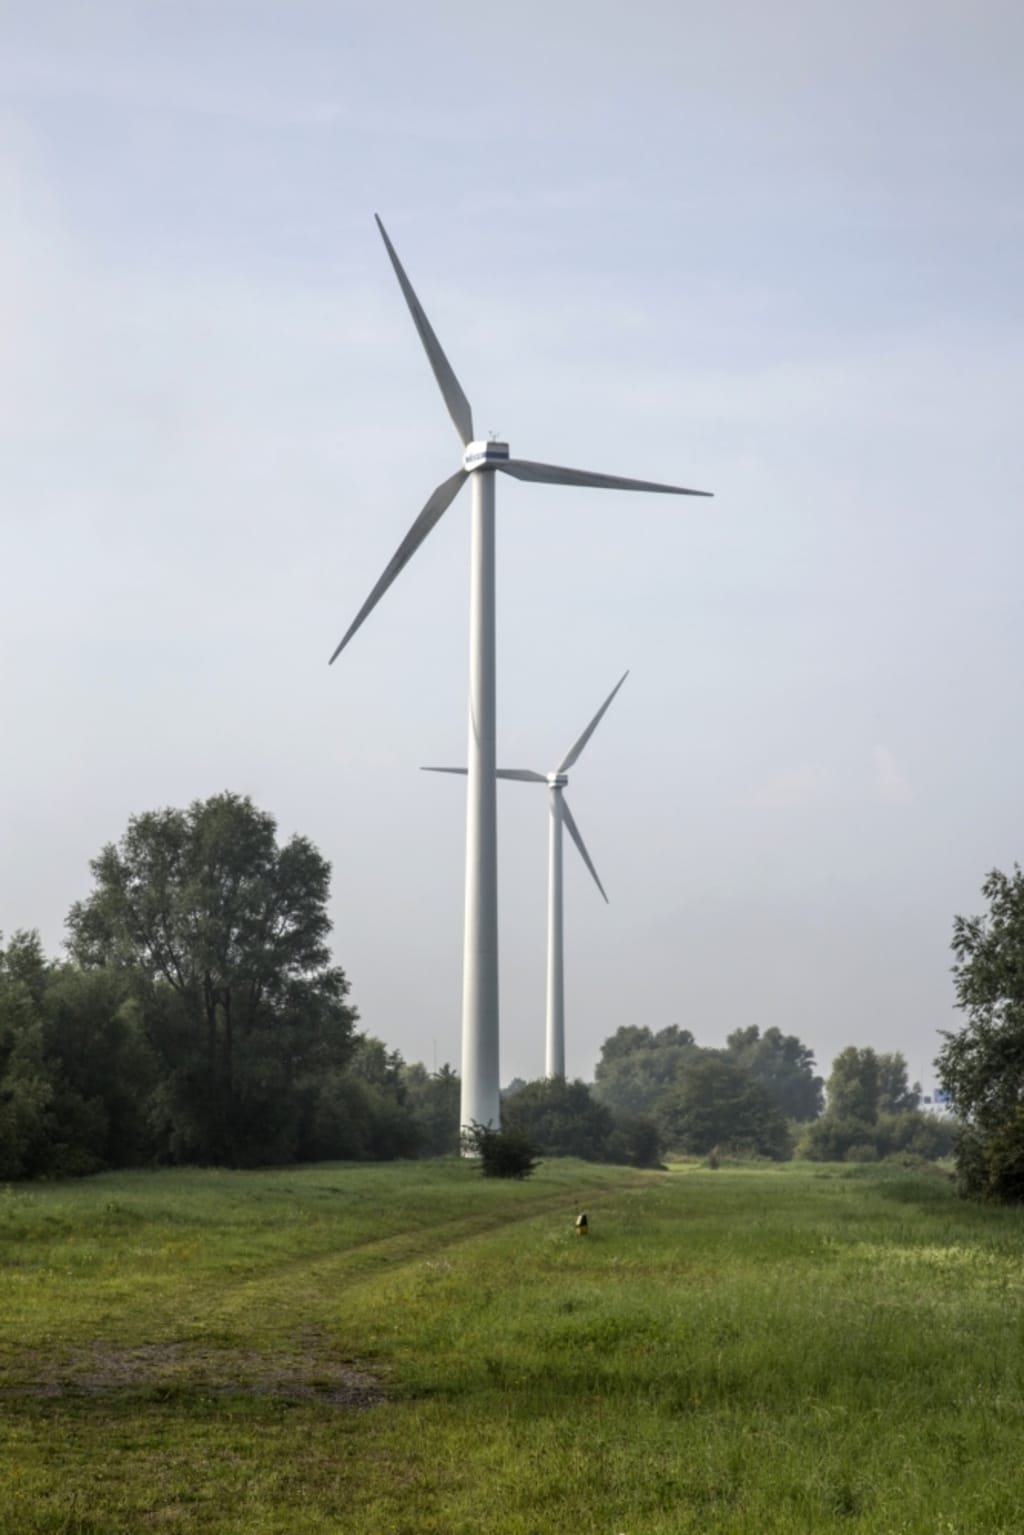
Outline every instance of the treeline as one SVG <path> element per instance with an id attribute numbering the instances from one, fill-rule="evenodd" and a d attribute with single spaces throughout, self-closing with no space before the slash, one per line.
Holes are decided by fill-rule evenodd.
<path id="1" fill-rule="evenodd" d="M 312 1160 L 349 1160 L 451 1155 L 459 1149 L 460 1078 L 448 1064 L 431 1073 L 358 1029 L 339 973 L 318 1008 L 263 1006 L 254 1019 L 235 1004 L 230 1043 L 223 1022 L 170 986 L 122 965 L 48 960 L 35 934 L 18 933 L 0 950 L 0 1179 L 76 1176 L 110 1168 L 190 1163 L 250 1166 Z M 687 1030 L 627 1026 L 604 1042 L 593 1085 L 560 1079 L 513 1083 L 503 1094 L 502 1125 L 543 1154 L 653 1167 L 669 1152 L 706 1156 L 712 1149 L 779 1160 L 795 1155 L 824 1160 L 872 1160 L 896 1153 L 935 1158 L 950 1151 L 950 1124 L 921 1112 L 902 1057 L 849 1048 L 836 1059 L 828 1085 L 828 1110 L 811 1052 L 794 1037 L 754 1026 L 734 1032 L 723 1050 L 700 1047 Z"/>
<path id="2" fill-rule="evenodd" d="M 374 1159 L 455 1153 L 458 1141 L 459 1077 L 448 1065 L 433 1073 L 409 1064 L 378 1040 L 355 1031 L 353 1011 L 339 1008 L 334 1017 L 281 1018 L 276 1038 L 273 1023 L 239 1023 L 229 1066 L 220 1058 L 211 1070 L 204 1017 L 192 1015 L 161 987 L 149 998 L 139 996 L 121 971 L 48 961 L 35 934 L 18 933 L 0 951 L 0 1180 L 83 1175 L 104 1169 L 185 1163 L 249 1166 L 325 1159 Z"/>
<path id="3" fill-rule="evenodd" d="M 955 1129 L 952 1120 L 922 1111 L 920 1085 L 909 1085 L 906 1062 L 901 1053 L 885 1053 L 849 1046 L 835 1058 L 827 1085 L 827 1111 L 798 1136 L 795 1154 L 819 1161 L 871 1161 L 898 1155 L 934 1160 L 948 1156 L 954 1147 Z"/>
<path id="4" fill-rule="evenodd" d="M 431 1074 L 360 1030 L 344 971 L 331 961 L 327 907 L 330 867 L 309 840 L 297 836 L 279 846 L 275 822 L 247 799 L 226 793 L 188 807 L 139 815 L 92 863 L 93 890 L 69 912 L 66 959 L 47 958 L 36 934 L 19 932 L 0 945 L 0 1179 L 79 1175 L 107 1168 L 165 1164 L 267 1165 L 309 1160 L 385 1158 L 455 1154 L 459 1146 L 459 1079 L 449 1065 Z M 921 1111 L 902 1056 L 851 1047 L 836 1058 L 827 1087 L 815 1070 L 814 1053 L 795 1036 L 753 1025 L 733 1032 L 721 1050 L 700 1046 L 687 1029 L 623 1026 L 603 1044 L 593 1084 L 560 1080 L 512 1084 L 503 1097 L 502 1123 L 544 1154 L 652 1166 L 667 1152 L 705 1155 L 713 1149 L 772 1158 L 861 1159 L 899 1153 L 937 1157 L 949 1149 L 949 1125 Z"/>
<path id="5" fill-rule="evenodd" d="M 605 1042 L 596 1071 L 595 1096 L 614 1110 L 645 1116 L 654 1126 L 661 1149 L 704 1156 L 714 1149 L 781 1160 L 794 1155 L 816 1160 L 875 1160 L 896 1154 L 932 1159 L 947 1155 L 952 1147 L 951 1123 L 920 1110 L 920 1087 L 909 1085 L 904 1056 L 850 1046 L 835 1059 L 827 1084 L 816 1074 L 813 1051 L 795 1036 L 753 1025 L 730 1033 L 724 1050 L 699 1046 L 690 1031 L 672 1026 L 656 1033 L 645 1027 L 624 1026 Z"/>
<path id="6" fill-rule="evenodd" d="M 94 890 L 68 914 L 68 959 L 49 960 L 34 933 L 17 933 L 0 950 L 0 1178 L 70 1175 L 154 1163 L 253 1165 L 328 1158 L 384 1157 L 456 1149 L 459 1083 L 449 1068 L 428 1076 L 359 1031 L 345 973 L 330 961 L 328 915 L 329 865 L 304 837 L 278 845 L 275 822 L 245 798 L 226 794 L 180 809 L 135 816 L 119 843 L 107 846 L 92 864 Z"/>

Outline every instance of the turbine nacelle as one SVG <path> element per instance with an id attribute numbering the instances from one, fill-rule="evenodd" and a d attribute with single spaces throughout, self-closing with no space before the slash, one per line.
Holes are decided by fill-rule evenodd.
<path id="1" fill-rule="evenodd" d="M 508 463 L 510 456 L 509 443 L 488 439 L 487 441 L 471 441 L 466 445 L 463 457 L 463 468 L 468 472 L 499 463 Z"/>
<path id="2" fill-rule="evenodd" d="M 603 898 L 608 899 L 563 793 L 569 782 L 568 769 L 574 766 L 607 710 L 628 676 L 625 672 L 588 725 L 553 771 L 545 773 L 523 768 L 508 769 L 498 767 L 496 771 L 496 778 L 546 785 L 550 791 L 559 793 L 557 825 L 567 829 Z M 465 768 L 438 766 L 426 766 L 421 770 L 466 776 L 469 771 Z"/>

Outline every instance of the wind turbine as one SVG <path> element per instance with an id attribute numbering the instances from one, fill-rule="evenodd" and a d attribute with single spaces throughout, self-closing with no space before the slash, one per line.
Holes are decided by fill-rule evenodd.
<path id="1" fill-rule="evenodd" d="M 627 670 L 581 735 L 564 755 L 554 770 L 547 774 L 525 769 L 497 769 L 496 778 L 546 784 L 549 790 L 548 946 L 547 953 L 546 1059 L 545 1075 L 549 1078 L 565 1077 L 564 937 L 562 827 L 566 827 L 606 903 L 608 899 L 564 795 L 569 769 L 573 767 L 628 675 Z M 465 774 L 465 768 L 425 767 L 422 771 Z"/>
<path id="2" fill-rule="evenodd" d="M 470 624 L 470 674 L 462 1036 L 461 1123 L 500 1124 L 495 715 L 495 575 L 494 540 L 496 471 L 531 482 L 685 495 L 707 495 L 700 491 L 511 458 L 508 443 L 475 439 L 470 405 L 443 351 L 380 220 L 375 216 L 385 247 L 445 403 L 464 448 L 461 467 L 433 491 L 330 658 L 333 663 L 447 509 L 467 479 L 472 485 Z"/>

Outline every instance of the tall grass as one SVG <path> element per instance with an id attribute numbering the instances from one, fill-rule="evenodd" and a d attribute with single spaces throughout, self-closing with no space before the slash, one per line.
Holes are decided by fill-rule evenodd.
<path id="1" fill-rule="evenodd" d="M 473 1167 L 454 1162 L 237 1174 L 198 1172 L 124 1175 L 0 1193 L 0 1413 L 3 1435 L 0 1530 L 16 1535 L 126 1535 L 151 1529 L 267 1535 L 278 1532 L 461 1532 L 751 1535 L 779 1531 L 860 1531 L 960 1535 L 1024 1529 L 1024 1272 L 1020 1213 L 961 1205 L 941 1178 L 879 1169 L 678 1167 L 660 1175 L 550 1161 L 528 1184 L 485 1183 Z M 580 1207 L 590 1214 L 590 1235 L 578 1239 L 572 1223 Z"/>

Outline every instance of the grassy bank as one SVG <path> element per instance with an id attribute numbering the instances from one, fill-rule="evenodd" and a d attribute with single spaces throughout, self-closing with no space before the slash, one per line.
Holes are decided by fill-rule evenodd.
<path id="1" fill-rule="evenodd" d="M 831 1530 L 963 1535 L 1024 1528 L 1024 1275 L 1021 1214 L 961 1205 L 938 1176 L 821 1167 L 678 1169 L 659 1175 L 551 1162 L 526 1184 L 487 1184 L 466 1164 L 310 1168 L 272 1173 L 140 1173 L 0 1192 L 0 1530 L 8 1535 L 129 1535 L 149 1530 L 295 1535 L 327 1532 L 659 1535 Z M 591 1215 L 591 1236 L 578 1240 L 571 1225 L 579 1207 Z"/>

